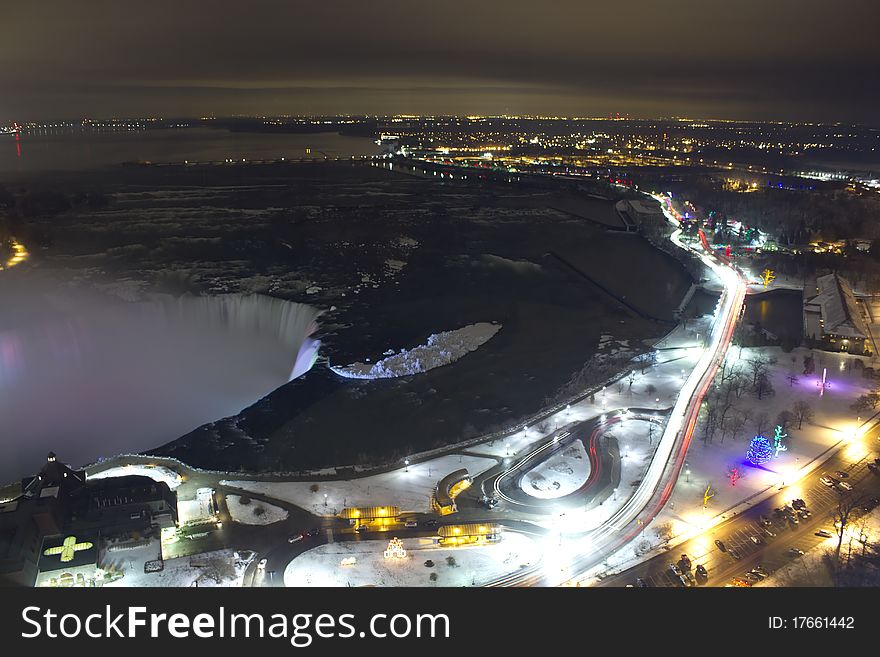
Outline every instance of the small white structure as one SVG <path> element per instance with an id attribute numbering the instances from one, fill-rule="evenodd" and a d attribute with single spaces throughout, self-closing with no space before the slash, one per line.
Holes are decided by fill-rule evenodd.
<path id="1" fill-rule="evenodd" d="M 384 552 L 384 557 L 387 559 L 402 559 L 406 557 L 406 551 L 403 547 L 402 540 L 396 537 L 390 540 L 387 548 Z"/>

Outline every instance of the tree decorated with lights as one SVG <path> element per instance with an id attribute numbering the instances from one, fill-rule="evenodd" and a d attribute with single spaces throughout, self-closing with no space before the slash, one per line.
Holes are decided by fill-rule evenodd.
<path id="1" fill-rule="evenodd" d="M 761 275 L 761 281 L 766 289 L 772 281 L 775 280 L 776 276 L 774 272 L 769 269 L 765 269 Z"/>
<path id="2" fill-rule="evenodd" d="M 742 478 L 742 474 L 738 466 L 733 465 L 729 465 L 728 468 L 727 476 L 730 481 L 731 485 L 735 487 L 738 480 Z"/>
<path id="3" fill-rule="evenodd" d="M 775 428 L 775 432 L 773 444 L 774 452 L 774 457 L 778 457 L 780 452 L 787 451 L 787 447 L 783 444 L 783 440 L 788 437 L 787 433 L 784 433 L 782 427 L 777 425 Z"/>
<path id="4" fill-rule="evenodd" d="M 770 460 L 773 456 L 773 447 L 769 440 L 761 434 L 753 438 L 748 449 L 746 457 L 753 465 L 762 465 Z"/>
<path id="5" fill-rule="evenodd" d="M 711 484 L 707 484 L 707 488 L 703 494 L 703 508 L 706 509 L 710 500 L 716 495 L 716 491 L 711 487 Z"/>

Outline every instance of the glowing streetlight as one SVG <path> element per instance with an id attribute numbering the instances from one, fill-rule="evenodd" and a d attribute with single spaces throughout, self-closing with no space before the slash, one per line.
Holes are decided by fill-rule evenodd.
<path id="1" fill-rule="evenodd" d="M 409 459 L 405 459 L 405 472 L 408 472 L 408 467 L 410 462 Z"/>

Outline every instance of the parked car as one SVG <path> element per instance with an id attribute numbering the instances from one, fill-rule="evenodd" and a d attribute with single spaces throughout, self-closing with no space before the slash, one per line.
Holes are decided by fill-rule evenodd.
<path id="1" fill-rule="evenodd" d="M 804 509 L 800 509 L 798 512 L 798 516 L 802 519 L 806 519 L 810 517 L 812 513 L 808 510 Z"/>
<path id="2" fill-rule="evenodd" d="M 772 521 L 766 516 L 761 514 L 760 518 L 760 522 L 763 526 L 768 527 L 772 525 Z"/>
<path id="3" fill-rule="evenodd" d="M 868 468 L 872 473 L 876 474 L 880 474 L 880 466 L 874 463 L 868 463 Z"/>
<path id="4" fill-rule="evenodd" d="M 815 533 L 816 536 L 819 536 L 825 538 L 831 538 L 832 534 L 826 530 L 823 529 L 816 532 Z"/>
<path id="5" fill-rule="evenodd" d="M 805 552 L 795 547 L 792 547 L 787 551 L 791 554 L 797 556 L 802 556 Z"/>
<path id="6" fill-rule="evenodd" d="M 768 528 L 764 527 L 763 531 L 765 535 L 771 538 L 775 538 L 776 534 Z"/>
<path id="7" fill-rule="evenodd" d="M 757 582 L 763 579 L 763 577 L 756 573 L 752 571 L 747 572 L 744 576 L 749 579 L 752 583 Z"/>
<path id="8" fill-rule="evenodd" d="M 749 537 L 751 538 L 750 539 L 754 544 L 759 545 L 763 544 L 764 542 L 760 537 L 753 535 Z"/>
<path id="9" fill-rule="evenodd" d="M 754 573 L 755 572 L 764 577 L 767 577 L 768 575 L 767 571 L 759 564 L 752 569 Z"/>
<path id="10" fill-rule="evenodd" d="M 740 578 L 732 578 L 731 582 L 733 586 L 742 587 L 750 587 L 751 585 L 750 583 Z"/>
<path id="11" fill-rule="evenodd" d="M 852 485 L 847 482 L 843 481 L 841 481 L 837 484 L 839 488 L 848 491 L 852 491 L 853 489 Z"/>
<path id="12" fill-rule="evenodd" d="M 292 536 L 288 538 L 288 543 L 295 543 L 300 541 L 304 539 L 305 538 L 305 534 L 298 534 Z"/>
<path id="13" fill-rule="evenodd" d="M 835 483 L 834 479 L 830 477 L 826 476 L 822 476 L 819 480 L 822 484 L 828 487 L 833 487 Z"/>
<path id="14" fill-rule="evenodd" d="M 320 531 L 319 528 L 316 527 L 311 529 L 305 534 L 309 537 L 314 537 L 318 535 Z"/>
<path id="15" fill-rule="evenodd" d="M 729 555 L 738 561 L 741 557 L 737 550 L 733 548 L 729 548 L 728 551 Z"/>
<path id="16" fill-rule="evenodd" d="M 696 566 L 695 572 L 697 577 L 705 580 L 708 579 L 708 573 L 706 569 L 701 563 Z"/>
<path id="17" fill-rule="evenodd" d="M 355 531 L 359 533 L 367 531 L 368 529 L 367 525 L 361 525 L 357 526 Z"/>
<path id="18" fill-rule="evenodd" d="M 647 582 L 647 581 L 642 578 L 637 578 L 636 582 L 636 586 L 642 588 L 646 588 L 650 586 Z"/>
<path id="19" fill-rule="evenodd" d="M 839 470 L 834 473 L 840 478 L 843 479 L 849 478 L 850 475 L 847 472 Z"/>
<path id="20" fill-rule="evenodd" d="M 678 565 L 673 563 L 674 564 L 670 564 L 670 570 L 677 576 L 681 576 L 682 572 Z"/>
<path id="21" fill-rule="evenodd" d="M 414 528 L 418 526 L 418 525 L 417 521 L 411 520 L 405 522 L 405 527 L 408 528 Z"/>
<path id="22" fill-rule="evenodd" d="M 716 539 L 714 542 L 717 547 L 723 552 L 724 552 L 728 551 L 724 543 L 720 540 Z"/>

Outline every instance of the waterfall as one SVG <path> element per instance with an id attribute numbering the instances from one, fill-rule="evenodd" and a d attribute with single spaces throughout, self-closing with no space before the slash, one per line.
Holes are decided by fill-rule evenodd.
<path id="1" fill-rule="evenodd" d="M 66 461 L 76 465 L 119 453 L 144 451 L 171 441 L 200 425 L 233 415 L 313 367 L 321 342 L 314 338 L 320 311 L 311 306 L 258 295 L 233 294 L 209 297 L 157 297 L 149 302 L 111 303 L 83 300 L 75 304 L 75 313 L 47 312 L 38 319 L 0 329 L 0 446 L 5 456 L 0 461 L 0 482 L 31 473 L 48 451 L 54 450 Z"/>

